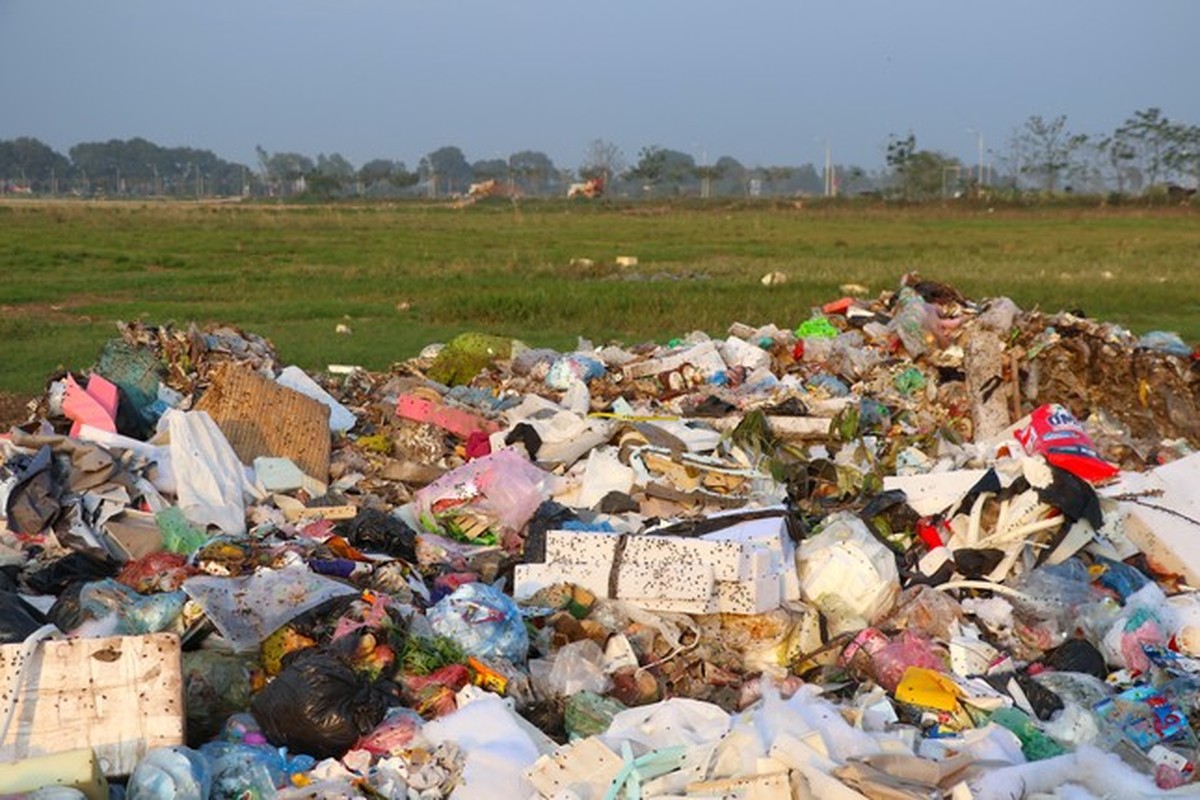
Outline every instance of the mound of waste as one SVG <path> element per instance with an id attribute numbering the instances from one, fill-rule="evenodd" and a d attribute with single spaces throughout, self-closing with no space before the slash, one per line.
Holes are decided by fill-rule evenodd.
<path id="1" fill-rule="evenodd" d="M 1006 298 L 977 301 L 912 273 L 874 299 L 846 295 L 784 326 L 734 323 L 722 339 L 696 331 L 666 344 L 579 346 L 563 353 L 484 333 L 467 333 L 380 373 L 345 366 L 313 374 L 282 363 L 269 340 L 230 326 L 122 324 L 87 372 L 52 376 L 33 416 L 0 437 L 0 711 L 0 794 L 7 796 L 205 798 L 265 797 L 534 798 L 952 798 L 1193 796 L 1200 738 L 1200 371 L 1195 350 L 1167 331 L 1142 335 L 1082 316 L 1025 311 Z"/>

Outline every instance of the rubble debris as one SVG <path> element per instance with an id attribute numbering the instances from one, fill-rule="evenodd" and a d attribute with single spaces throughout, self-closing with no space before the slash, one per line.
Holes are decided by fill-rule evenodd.
<path id="1" fill-rule="evenodd" d="M 269 341 L 231 327 L 121 325 L 89 373 L 56 376 L 25 422 L 0 436 L 0 590 L 5 622 L 0 650 L 0 791 L 31 792 L 60 778 L 89 797 L 209 796 L 483 798 L 926 798 L 1183 796 L 1195 792 L 1200 710 L 1200 515 L 1196 353 L 1166 331 L 1144 336 L 1075 315 L 1024 311 L 1004 297 L 978 301 L 912 273 L 874 299 L 854 284 L 805 318 L 758 326 L 735 321 L 722 339 L 694 331 L 666 344 L 589 344 L 562 353 L 483 333 L 466 334 L 380 374 L 344 365 L 316 375 L 282 364 Z M 66 703 L 81 728 L 48 721 Z"/>

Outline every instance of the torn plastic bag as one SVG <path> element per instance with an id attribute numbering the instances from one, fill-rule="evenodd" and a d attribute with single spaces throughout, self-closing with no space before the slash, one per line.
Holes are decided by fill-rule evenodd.
<path id="1" fill-rule="evenodd" d="M 38 594 L 58 596 L 71 584 L 95 581 L 115 577 L 120 569 L 120 564 L 106 555 L 99 555 L 91 551 L 79 550 L 70 553 L 27 576 L 24 581 L 30 589 Z"/>
<path id="2" fill-rule="evenodd" d="M 255 658 L 227 653 L 219 650 L 200 649 L 182 652 L 182 662 L 186 719 L 186 740 L 196 746 L 208 741 L 217 735 L 231 715 L 248 710 L 251 700 L 252 672 L 259 666 Z"/>
<path id="3" fill-rule="evenodd" d="M 129 778 L 126 790 L 127 800 L 209 800 L 212 782 L 211 768 L 207 759 L 197 751 L 187 747 L 176 746 L 150 749 L 138 762 Z"/>
<path id="4" fill-rule="evenodd" d="M 802 542 L 797 553 L 797 561 L 801 590 L 805 600 L 819 609 L 830 623 L 830 633 L 835 634 L 863 627 L 881 619 L 892 607 L 900 590 L 898 568 L 892 551 L 873 536 L 862 520 L 846 511 L 827 516 L 818 533 Z"/>
<path id="5" fill-rule="evenodd" d="M 522 775 L 539 757 L 553 750 L 553 742 L 521 717 L 504 701 L 493 695 L 486 695 L 463 705 L 455 712 L 427 724 L 421 733 L 432 744 L 452 743 L 461 749 L 466 757 L 461 781 L 453 790 L 454 800 L 502 800 L 531 797 L 532 793 Z"/>
<path id="6" fill-rule="evenodd" d="M 112 579 L 85 584 L 81 587 L 79 595 L 80 609 L 86 617 L 99 620 L 111 615 L 116 617 L 116 633 L 123 635 L 141 635 L 166 630 L 180 614 L 186 601 L 186 595 L 181 591 L 143 595 Z"/>
<path id="7" fill-rule="evenodd" d="M 687 698 L 677 697 L 647 705 L 628 709 L 617 714 L 609 728 L 600 738 L 612 750 L 619 753 L 622 742 L 636 745 L 635 752 L 646 752 L 672 747 L 687 747 L 703 745 L 719 738 L 731 729 L 731 716 L 715 704 Z"/>
<path id="8" fill-rule="evenodd" d="M 605 655 L 599 645 L 591 639 L 584 639 L 564 645 L 550 658 L 530 660 L 529 671 L 534 687 L 542 697 L 571 697 L 581 692 L 603 694 L 609 684 L 609 678 L 605 671 Z"/>
<path id="9" fill-rule="evenodd" d="M 178 505 L 189 521 L 202 527 L 213 525 L 229 535 L 245 534 L 245 498 L 255 496 L 255 489 L 248 479 L 245 468 L 225 436 L 206 411 L 183 412 L 171 409 L 164 416 L 170 438 L 171 465 L 177 480 Z"/>
<path id="10" fill-rule="evenodd" d="M 454 516 L 464 512 L 496 524 L 503 531 L 518 533 L 549 494 L 547 485 L 552 476 L 537 467 L 513 450 L 506 449 L 473 460 L 419 490 L 414 497 L 416 515 L 422 526 L 431 531 L 438 532 L 452 528 Z"/>
<path id="11" fill-rule="evenodd" d="M 515 602 L 497 588 L 483 583 L 467 583 L 429 609 L 427 616 L 434 631 L 455 641 L 466 653 L 483 658 L 500 657 L 517 664 L 524 663 L 528 654 L 529 640 L 524 621 Z"/>
<path id="12" fill-rule="evenodd" d="M 9 491 L 5 507 L 7 526 L 18 533 L 35 534 L 41 532 L 59 515 L 61 508 L 59 500 L 63 488 L 53 473 L 53 461 L 51 448 L 44 444 L 32 458 L 18 471 L 16 484 Z"/>
<path id="13" fill-rule="evenodd" d="M 393 555 L 410 563 L 416 563 L 417 559 L 416 549 L 417 535 L 411 528 L 398 518 L 377 509 L 364 507 L 359 509 L 353 519 L 338 526 L 343 535 L 359 550 Z"/>
<path id="14" fill-rule="evenodd" d="M 279 570 L 261 569 L 252 575 L 234 578 L 199 576 L 189 578 L 183 585 L 183 590 L 197 602 L 235 651 L 243 652 L 257 647 L 276 630 L 296 617 L 333 599 L 359 593 L 355 587 L 315 574 L 302 565 L 292 565 Z"/>
<path id="15" fill-rule="evenodd" d="M 274 745 L 319 758 L 340 757 L 362 736 L 375 728 L 383 718 L 391 702 L 391 696 L 385 685 L 375 683 L 356 672 L 333 654 L 310 648 L 285 656 L 283 671 L 255 696 L 251 704 L 251 712 L 269 741 Z"/>

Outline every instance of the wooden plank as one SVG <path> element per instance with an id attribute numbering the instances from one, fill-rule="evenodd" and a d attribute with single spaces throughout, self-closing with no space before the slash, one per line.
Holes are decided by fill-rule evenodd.
<path id="1" fill-rule="evenodd" d="M 184 744 L 184 712 L 180 640 L 175 634 L 158 633 L 142 636 L 43 641 L 26 660 L 19 644 L 0 646 L 0 703 L 11 703 L 19 672 L 20 686 L 16 693 L 16 709 L 7 734 L 0 744 L 0 762 L 92 747 L 106 776 L 128 775 L 149 749 Z"/>

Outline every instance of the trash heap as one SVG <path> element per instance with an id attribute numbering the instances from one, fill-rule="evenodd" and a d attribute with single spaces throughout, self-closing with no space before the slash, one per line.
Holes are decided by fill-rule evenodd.
<path id="1" fill-rule="evenodd" d="M 722 340 L 697 332 L 670 343 L 550 350 L 484 334 L 466 334 L 381 373 L 340 367 L 315 376 L 282 364 L 268 341 L 237 329 L 123 324 L 86 374 L 52 376 L 35 416 L 0 439 L 0 625 L 0 794 L 99 798 L 374 797 L 442 798 L 949 798 L 1194 796 L 1200 739 L 1200 421 L 1196 353 L 1171 333 L 1142 336 L 1082 316 L 1024 311 L 1006 298 L 977 301 L 912 273 L 872 300 L 852 291 L 784 327 L 735 323 Z"/>

